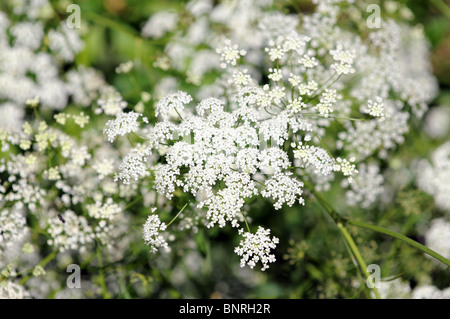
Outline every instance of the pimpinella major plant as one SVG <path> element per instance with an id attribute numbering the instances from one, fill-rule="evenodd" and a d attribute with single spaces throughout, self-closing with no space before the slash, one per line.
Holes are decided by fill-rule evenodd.
<path id="1" fill-rule="evenodd" d="M 334 297 L 341 296 L 391 297 L 384 286 L 369 288 L 366 284 L 370 275 L 368 265 L 383 260 L 376 242 L 365 242 L 365 238 L 375 238 L 381 245 L 387 236 L 431 257 L 424 263 L 429 274 L 449 266 L 449 257 L 436 235 L 437 229 L 445 233 L 445 221 L 435 222 L 426 237 L 429 248 L 403 234 L 418 215 L 396 212 L 402 231 L 372 223 L 374 210 L 383 210 L 395 204 L 385 197 L 391 186 L 387 167 L 439 91 L 429 68 L 428 44 L 420 27 L 403 22 L 409 11 L 406 7 L 391 5 L 379 28 L 368 28 L 365 1 L 313 1 L 311 6 L 301 3 L 281 5 L 270 1 L 232 1 L 215 4 L 205 0 L 192 0 L 179 13 L 161 11 L 152 15 L 142 30 L 142 37 L 131 32 L 136 43 L 167 43 L 151 65 L 159 81 L 148 93 L 141 88 L 134 69 L 149 68 L 139 61 L 122 63 L 116 69 L 118 79 L 128 78 L 133 88 L 135 105 L 130 104 L 93 69 L 81 67 L 68 71 L 64 64 L 74 62 L 60 52 L 77 54 L 63 44 L 64 33 L 81 50 L 82 45 L 76 31 L 51 31 L 51 15 L 38 15 L 55 9 L 43 2 L 37 15 L 27 15 L 17 9 L 13 20 L 1 14 L 4 36 L 0 37 L 6 62 L 20 54 L 28 58 L 25 69 L 13 68 L 13 62 L 5 64 L 0 79 L 9 84 L 1 93 L 2 109 L 13 115 L 14 123 L 7 121 L 1 126 L 1 267 L 1 297 L 80 297 L 143 296 L 176 297 L 197 296 L 195 285 L 213 286 L 209 295 L 239 296 L 240 285 L 259 287 L 274 273 L 287 272 L 296 287 L 290 296 Z M 89 274 L 77 292 L 64 287 L 65 277 L 50 267 L 53 263 L 62 269 L 75 261 Z M 113 20 L 90 13 L 88 19 L 126 34 L 130 29 Z M 393 244 L 386 263 L 403 264 L 408 258 L 396 255 L 397 247 Z M 225 265 L 214 261 L 222 255 L 235 267 L 229 276 Z M 57 99 L 46 86 L 54 82 L 65 99 Z M 440 186 L 427 187 L 426 178 L 420 184 L 430 194 L 439 194 Z M 216 283 L 197 278 L 194 273 L 220 277 Z M 343 293 L 328 277 L 344 282 L 348 287 Z M 25 38 L 26 30 L 34 30 L 38 37 L 32 41 Z M 404 283 L 390 286 L 410 294 Z M 305 270 L 313 279 L 302 285 Z M 411 295 L 426 296 L 423 286 Z M 36 65 L 52 65 L 51 73 Z M 367 213 L 353 217 L 355 208 Z M 386 278 L 397 276 L 387 268 Z M 299 244 L 288 241 L 289 237 L 301 240 Z M 319 294 L 308 294 L 315 285 Z M 319 256 L 323 253 L 332 257 L 328 260 Z M 435 165 L 443 166 L 439 155 Z M 32 82 L 35 71 L 38 84 Z M 214 240 L 224 244 L 211 246 Z"/>

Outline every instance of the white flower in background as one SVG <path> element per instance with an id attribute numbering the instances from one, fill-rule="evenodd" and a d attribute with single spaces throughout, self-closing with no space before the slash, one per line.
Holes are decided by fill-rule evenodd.
<path id="1" fill-rule="evenodd" d="M 270 252 L 277 247 L 276 246 L 279 242 L 278 238 L 274 237 L 270 238 L 270 230 L 259 226 L 256 233 L 244 232 L 240 230 L 241 235 L 244 239 L 241 241 L 239 246 L 235 248 L 235 252 L 238 256 L 242 257 L 240 263 L 242 268 L 248 265 L 252 270 L 259 261 L 262 265 L 261 271 L 264 271 L 269 268 L 269 264 L 276 261 L 275 255 Z"/>
<path id="2" fill-rule="evenodd" d="M 159 250 L 157 249 L 164 249 L 167 253 L 170 249 L 166 240 L 161 233 L 166 230 L 166 224 L 160 221 L 159 216 L 154 214 L 148 217 L 144 225 L 143 233 L 143 237 L 146 244 L 150 246 L 150 250 L 153 254 Z M 152 213 L 154 213 L 156 209 L 152 209 Z"/>
<path id="3" fill-rule="evenodd" d="M 189 103 L 192 101 L 192 97 L 188 94 L 180 90 L 179 92 L 168 95 L 160 99 L 156 106 L 155 113 L 156 116 L 160 116 L 164 120 L 168 120 L 174 113 L 176 114 L 182 112 L 184 109 L 184 105 Z"/>
<path id="4" fill-rule="evenodd" d="M 117 204 L 113 202 L 112 198 L 108 198 L 105 203 L 98 201 L 94 204 L 90 204 L 86 206 L 89 216 L 90 216 L 97 219 L 103 219 L 110 220 L 115 217 L 115 215 L 119 214 L 122 212 L 122 208 Z"/>
<path id="5" fill-rule="evenodd" d="M 378 118 L 385 119 L 386 114 L 385 113 L 385 108 L 382 97 L 376 97 L 375 101 L 371 100 L 368 101 L 367 107 L 362 107 L 362 112 Z"/>
<path id="6" fill-rule="evenodd" d="M 82 50 L 84 46 L 84 44 L 80 38 L 79 35 L 75 29 L 69 29 L 65 23 L 61 23 L 58 30 L 51 30 L 48 35 L 50 49 L 58 55 L 58 57 L 67 62 L 72 62 L 74 59 L 76 54 Z"/>
<path id="7" fill-rule="evenodd" d="M 144 26 L 142 30 L 142 35 L 145 37 L 157 39 L 163 37 L 166 33 L 175 29 L 177 25 L 178 21 L 178 14 L 174 12 L 160 11 L 151 16 Z"/>
<path id="8" fill-rule="evenodd" d="M 432 220 L 430 228 L 427 231 L 425 235 L 425 240 L 427 247 L 437 252 L 443 256 L 448 259 L 450 258 L 450 222 L 446 222 L 443 218 Z"/>
<path id="9" fill-rule="evenodd" d="M 102 180 L 107 176 L 113 173 L 115 169 L 114 163 L 115 165 L 115 163 L 114 159 L 108 158 L 102 158 L 104 159 L 100 159 L 96 160 L 92 167 L 98 174 L 99 179 Z"/>
<path id="10" fill-rule="evenodd" d="M 106 92 L 102 93 L 101 97 L 97 100 L 97 104 L 102 108 L 96 111 L 98 113 L 104 112 L 107 115 L 115 115 L 121 113 L 123 109 L 127 107 L 128 103 L 124 101 L 122 97 L 116 90 L 112 89 L 108 89 Z"/>
<path id="11" fill-rule="evenodd" d="M 445 106 L 441 106 L 430 109 L 426 116 L 424 130 L 426 134 L 432 138 L 438 139 L 439 138 L 443 138 L 449 133 L 450 129 L 450 109 Z"/>
<path id="12" fill-rule="evenodd" d="M 48 221 L 49 226 L 48 231 L 52 239 L 48 239 L 48 244 L 55 247 L 61 252 L 68 250 L 72 250 L 85 251 L 87 245 L 93 243 L 95 236 L 92 229 L 89 225 L 87 220 L 82 216 L 78 216 L 72 211 L 68 210 L 62 214 L 60 214 L 61 218 L 57 217 L 50 218 Z"/>
<path id="13" fill-rule="evenodd" d="M 139 129 L 139 124 L 138 119 L 143 115 L 132 111 L 127 113 L 123 112 L 117 114 L 115 120 L 109 120 L 106 124 L 106 129 L 104 129 L 104 133 L 108 136 L 108 141 L 113 142 L 116 136 L 119 135 L 123 136 L 131 132 L 135 132 Z M 143 121 L 145 122 L 147 121 L 144 116 Z"/>
<path id="14" fill-rule="evenodd" d="M 389 281 L 383 281 L 379 282 L 380 286 L 378 289 L 378 291 L 382 299 L 404 299 L 410 297 L 411 290 L 410 286 L 399 278 Z"/>
<path id="15" fill-rule="evenodd" d="M 411 295 L 411 299 L 450 299 L 450 288 L 445 289 L 441 290 L 434 286 L 430 285 L 425 285 L 421 286 L 415 287 Z"/>
<path id="16" fill-rule="evenodd" d="M 29 298 L 30 296 L 23 286 L 17 283 L 13 282 L 9 280 L 5 280 L 0 282 L 0 299 L 22 299 Z"/>
<path id="17" fill-rule="evenodd" d="M 346 180 L 343 181 L 343 187 L 349 187 L 349 189 L 346 193 L 346 197 L 348 205 L 353 206 L 359 205 L 363 208 L 368 208 L 377 200 L 384 191 L 384 184 L 383 186 L 384 179 L 380 172 L 379 166 L 375 164 L 368 164 L 363 163 L 358 166 L 358 174 L 354 178 L 352 183 L 350 183 Z"/>
<path id="18" fill-rule="evenodd" d="M 1 254 L 1 250 L 14 244 L 14 242 L 18 242 L 24 238 L 28 231 L 28 228 L 26 228 L 26 219 L 22 211 L 15 208 L 9 209 L 3 209 L 0 213 L 0 256 Z"/>
<path id="19" fill-rule="evenodd" d="M 134 65 L 133 61 L 126 61 L 128 62 L 121 63 L 115 70 L 117 74 L 124 74 L 128 73 L 133 69 Z"/>
<path id="20" fill-rule="evenodd" d="M 335 63 L 331 65 L 331 69 L 335 70 L 339 75 L 343 75 L 352 74 L 356 72 L 356 71 L 353 67 L 354 60 L 355 58 L 355 53 L 353 49 L 353 51 L 343 50 L 342 46 L 338 44 L 338 47 L 334 50 L 330 50 L 330 53 L 336 63 Z"/>
<path id="21" fill-rule="evenodd" d="M 450 183 L 448 182 L 450 179 L 450 142 L 446 142 L 434 151 L 431 156 L 431 163 L 424 159 L 420 160 L 416 168 L 417 178 L 417 184 L 419 188 L 434 197 L 436 205 L 443 210 L 450 212 Z"/>
<path id="22" fill-rule="evenodd" d="M 246 55 L 246 51 L 244 50 L 239 50 L 237 44 L 233 44 L 232 45 L 231 40 L 227 39 L 224 42 L 225 46 L 221 48 L 217 48 L 216 51 L 220 55 L 221 59 L 221 61 L 224 61 L 221 65 L 222 68 L 226 68 L 227 64 L 234 66 L 238 63 L 237 62 L 241 57 Z"/>
<path id="23" fill-rule="evenodd" d="M 39 22 L 34 23 L 32 22 L 23 22 L 15 25 L 11 28 L 11 34 L 15 37 L 14 44 L 17 46 L 24 46 L 34 51 L 40 48 L 42 39 L 44 35 L 43 25 Z"/>

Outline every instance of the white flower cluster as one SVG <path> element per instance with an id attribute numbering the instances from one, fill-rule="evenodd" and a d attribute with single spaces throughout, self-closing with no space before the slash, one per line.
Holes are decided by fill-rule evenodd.
<path id="1" fill-rule="evenodd" d="M 235 66 L 240 57 L 246 55 L 246 51 L 244 50 L 239 50 L 237 44 L 231 44 L 231 40 L 227 39 L 224 42 L 225 46 L 222 48 L 218 48 L 217 47 L 216 52 L 221 55 L 221 61 L 224 61 L 221 65 L 222 68 L 226 68 L 227 64 L 229 64 L 233 66 Z"/>
<path id="2" fill-rule="evenodd" d="M 0 212 L 0 257 L 2 249 L 12 246 L 16 242 L 20 241 L 26 236 L 28 229 L 24 226 L 26 226 L 26 220 L 22 211 L 13 208 L 12 210 L 4 209 Z"/>
<path id="3" fill-rule="evenodd" d="M 60 215 L 62 218 L 54 217 L 49 220 L 49 226 L 48 231 L 52 238 L 48 240 L 48 244 L 55 247 L 61 252 L 68 250 L 78 250 L 82 252 L 85 248 L 85 245 L 93 242 L 95 237 L 92 229 L 88 224 L 87 220 L 82 216 L 78 216 L 72 211 L 67 211 Z"/>
<path id="4" fill-rule="evenodd" d="M 158 214 L 151 214 L 147 219 L 144 225 L 143 232 L 143 237 L 146 244 L 150 246 L 151 252 L 154 253 L 158 251 L 158 248 L 163 248 L 166 252 L 170 250 L 167 242 L 164 237 L 164 236 L 160 234 L 166 230 L 166 224 L 160 221 Z M 152 209 L 152 213 L 154 213 L 156 209 Z"/>
<path id="5" fill-rule="evenodd" d="M 252 270 L 258 262 L 261 262 L 262 266 L 261 270 L 264 271 L 269 268 L 269 263 L 272 263 L 276 261 L 275 255 L 271 253 L 271 252 L 279 242 L 278 238 L 274 237 L 270 238 L 270 230 L 259 226 L 257 232 L 253 233 L 240 231 L 244 239 L 241 241 L 239 246 L 235 248 L 235 252 L 237 255 L 242 257 L 240 263 L 242 268 L 247 264 Z"/>
<path id="6" fill-rule="evenodd" d="M 127 113 L 123 112 L 116 114 L 116 118 L 107 122 L 106 125 L 106 129 L 104 129 L 104 133 L 108 136 L 108 141 L 113 142 L 117 135 L 123 136 L 126 134 L 137 131 L 139 126 L 138 119 L 143 115 L 132 111 Z M 145 117 L 142 118 L 143 122 L 148 124 L 148 119 Z"/>
<path id="7" fill-rule="evenodd" d="M 340 3 L 353 1 L 335 1 L 317 2 L 316 12 L 302 18 L 272 10 L 269 3 L 257 1 L 230 1 L 216 6 L 208 1 L 193 1 L 185 7 L 192 15 L 192 21 L 185 32 L 175 33 L 158 64 L 166 69 L 173 68 L 186 74 L 187 81 L 200 86 L 193 96 L 179 90 L 174 77 L 166 78 L 162 97 L 156 105 L 155 114 L 159 120 L 155 125 L 140 129 L 139 135 L 146 140 L 124 158 L 116 178 L 129 184 L 131 180 L 144 179 L 153 170 L 154 188 L 170 200 L 178 190 L 192 194 L 197 200 L 198 215 L 207 227 L 231 225 L 238 228 L 246 220 L 245 203 L 257 196 L 267 197 L 274 201 L 275 210 L 285 205 L 304 204 L 302 178 L 318 181 L 316 187 L 324 189 L 334 180 L 334 173 L 339 172 L 348 180 L 342 186 L 350 188 L 346 196 L 351 205 L 359 204 L 367 208 L 381 195 L 383 179 L 376 162 L 359 166 L 363 173 L 359 179 L 356 162 L 378 153 L 382 159 L 404 139 L 410 116 L 407 105 L 411 107 L 413 115 L 420 117 L 426 109 L 426 104 L 436 95 L 436 83 L 430 72 L 423 32 L 389 20 L 381 28 L 369 32 L 367 39 L 341 25 L 339 15 L 347 9 Z M 212 84 L 202 85 L 201 79 L 212 69 L 220 74 Z M 328 133 L 334 122 L 340 123 L 337 138 L 334 129 L 330 146 Z M 352 18 L 357 25 L 365 23 L 364 17 L 352 12 Z M 210 28 L 213 23 L 227 28 L 226 41 L 218 28 Z M 131 125 L 124 133 L 138 129 Z M 198 100 L 193 108 L 189 105 L 193 100 Z M 413 66 L 403 61 L 416 61 Z M 337 148 L 341 157 L 334 157 Z"/>

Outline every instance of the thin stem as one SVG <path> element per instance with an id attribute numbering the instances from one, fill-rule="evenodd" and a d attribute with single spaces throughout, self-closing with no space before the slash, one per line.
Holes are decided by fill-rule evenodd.
<path id="1" fill-rule="evenodd" d="M 377 226 L 362 222 L 351 220 L 346 220 L 347 223 L 355 226 L 367 229 L 384 234 L 389 236 L 403 241 L 408 244 L 425 253 L 429 255 L 442 262 L 448 266 L 450 266 L 450 261 L 441 255 L 421 244 L 399 233 L 395 232 L 383 227 Z"/>
<path id="2" fill-rule="evenodd" d="M 342 223 L 338 223 L 337 225 L 344 237 L 348 245 L 358 264 L 362 273 L 364 274 L 367 279 L 371 277 L 367 270 L 367 266 L 361 254 L 352 237 L 348 231 L 344 226 Z M 377 299 L 381 299 L 381 297 L 376 287 L 372 288 Z"/>
<path id="3" fill-rule="evenodd" d="M 444 1 L 440 0 L 431 0 L 431 1 L 435 7 L 439 9 L 446 17 L 450 19 L 450 9 L 449 7 Z"/>
<path id="4" fill-rule="evenodd" d="M 183 118 L 178 111 L 176 107 L 174 107 L 174 109 L 181 120 L 182 122 L 183 120 Z"/>
<path id="5" fill-rule="evenodd" d="M 248 224 L 247 219 L 243 212 L 241 210 L 241 213 L 244 219 L 245 224 L 249 233 L 251 233 L 251 231 Z"/>
<path id="6" fill-rule="evenodd" d="M 182 213 L 189 203 L 188 201 L 183 207 L 177 214 L 177 215 L 165 226 L 168 227 L 176 220 L 178 216 Z"/>
<path id="7" fill-rule="evenodd" d="M 54 250 L 56 251 L 53 251 L 41 261 L 38 265 L 39 265 L 43 268 L 52 260 L 57 256 L 58 252 L 58 250 Z M 30 278 L 30 274 L 27 275 L 21 279 L 19 283 L 22 285 L 26 283 Z M 34 270 L 30 270 L 31 273 Z"/>
<path id="8" fill-rule="evenodd" d="M 125 210 L 129 208 L 135 204 L 136 203 L 143 199 L 143 196 L 142 195 L 140 196 L 134 200 L 125 207 Z"/>
<path id="9" fill-rule="evenodd" d="M 106 284 L 104 273 L 103 264 L 103 259 L 102 257 L 100 245 L 98 245 L 96 250 L 98 263 L 99 267 L 99 283 L 102 289 L 102 293 L 104 298 L 107 299 L 109 299 L 109 294 L 107 289 Z"/>
<path id="10" fill-rule="evenodd" d="M 33 107 L 34 112 L 35 116 L 40 123 L 40 117 L 37 111 L 37 107 Z"/>
<path id="11" fill-rule="evenodd" d="M 333 209 L 323 196 L 315 191 L 313 187 L 310 182 L 304 181 L 305 186 L 309 189 L 318 200 L 319 202 L 325 209 L 336 223 L 351 224 L 351 225 L 367 229 L 390 236 L 397 239 L 401 240 L 415 248 L 425 253 L 442 262 L 448 266 L 450 266 L 450 261 L 441 255 L 421 244 L 399 233 L 395 232 L 383 227 L 377 226 L 362 222 L 352 220 L 343 217 Z"/>

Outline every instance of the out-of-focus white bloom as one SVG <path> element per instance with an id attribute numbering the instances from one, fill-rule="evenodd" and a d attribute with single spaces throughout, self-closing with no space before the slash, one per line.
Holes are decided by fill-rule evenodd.
<path id="1" fill-rule="evenodd" d="M 177 26 L 178 20 L 178 14 L 174 12 L 160 11 L 151 16 L 144 26 L 142 30 L 142 35 L 145 37 L 153 38 L 157 39 L 162 37 L 168 32 L 173 30 Z"/>
<path id="2" fill-rule="evenodd" d="M 446 290 L 441 290 L 434 286 L 430 285 L 422 285 L 424 286 L 419 286 L 414 288 L 412 292 L 411 297 L 413 299 L 450 299 L 450 288 L 444 289 Z"/>
<path id="3" fill-rule="evenodd" d="M 38 22 L 35 23 L 31 22 L 23 22 L 15 25 L 11 29 L 11 33 L 15 38 L 15 42 L 14 42 L 16 46 L 24 46 L 34 51 L 38 49 L 41 45 L 41 41 L 44 35 L 44 32 L 42 24 Z"/>
<path id="4" fill-rule="evenodd" d="M 434 151 L 431 156 L 431 164 L 425 159 L 419 162 L 416 169 L 417 175 L 417 186 L 421 189 L 434 197 L 435 202 L 438 207 L 450 213 L 450 183 L 448 182 L 450 179 L 450 142 L 446 142 Z"/>
<path id="5" fill-rule="evenodd" d="M 356 71 L 353 67 L 354 60 L 355 56 L 355 52 L 344 50 L 343 49 L 341 45 L 340 45 L 334 50 L 330 50 L 330 53 L 336 63 L 332 64 L 330 67 L 337 72 L 337 74 L 341 75 L 345 75 L 355 73 Z"/>
<path id="6" fill-rule="evenodd" d="M 240 263 L 242 268 L 247 264 L 252 270 L 258 262 L 261 262 L 262 266 L 261 270 L 264 271 L 269 268 L 269 263 L 272 263 L 276 261 L 274 254 L 271 254 L 271 250 L 275 249 L 279 242 L 278 238 L 274 237 L 270 238 L 270 230 L 259 226 L 256 233 L 244 232 L 241 230 L 242 235 L 244 239 L 241 241 L 239 246 L 235 248 L 235 252 L 237 255 L 242 257 Z"/>
<path id="7" fill-rule="evenodd" d="M 48 35 L 50 49 L 58 55 L 59 57 L 65 61 L 70 62 L 74 60 L 76 54 L 83 49 L 84 45 L 77 32 L 73 29 L 69 29 L 65 23 L 62 23 L 58 29 L 59 30 L 51 30 Z"/>
<path id="8" fill-rule="evenodd" d="M 19 131 L 23 123 L 24 109 L 13 103 L 8 102 L 0 105 L 0 112 L 2 115 L 0 118 L 0 128 L 4 129 L 8 131 Z"/>
<path id="9" fill-rule="evenodd" d="M 115 70 L 117 74 L 124 74 L 128 73 L 133 69 L 134 65 L 135 64 L 131 61 L 126 61 L 128 62 L 121 63 Z"/>
<path id="10" fill-rule="evenodd" d="M 121 113 L 124 108 L 127 107 L 128 103 L 124 101 L 122 97 L 117 91 L 108 89 L 107 91 L 102 94 L 100 98 L 97 102 L 98 104 L 101 108 L 97 113 L 103 112 L 107 115 L 115 115 Z"/>
<path id="11" fill-rule="evenodd" d="M 47 241 L 49 245 L 53 246 L 61 252 L 68 250 L 75 250 L 84 251 L 87 245 L 93 242 L 95 236 L 92 229 L 88 224 L 87 220 L 82 216 L 78 216 L 72 211 L 67 211 L 61 214 L 62 220 L 57 217 L 50 218 L 48 222 L 49 223 L 48 232 L 52 238 Z"/>
<path id="12" fill-rule="evenodd" d="M 409 298 L 410 296 L 411 290 L 410 286 L 406 283 L 405 283 L 399 278 L 396 279 L 391 281 L 383 281 L 379 282 L 380 286 L 378 289 L 378 291 L 382 299 L 402 299 Z"/>
<path id="13" fill-rule="evenodd" d="M 98 201 L 94 204 L 87 205 L 87 209 L 89 216 L 90 216 L 97 219 L 102 219 L 111 220 L 116 215 L 122 212 L 122 208 L 117 204 L 113 202 L 114 201 L 110 198 L 109 197 L 105 203 L 98 202 Z"/>
<path id="14" fill-rule="evenodd" d="M 96 161 L 92 166 L 92 167 L 98 174 L 99 179 L 101 180 L 103 179 L 114 172 L 114 159 L 107 158 L 103 158 Z"/>
<path id="15" fill-rule="evenodd" d="M 29 294 L 22 285 L 13 282 L 9 280 L 5 280 L 7 281 L 1 281 L 0 284 L 0 299 L 24 299 L 30 297 Z"/>
<path id="16" fill-rule="evenodd" d="M 123 160 L 119 167 L 119 174 L 115 176 L 114 181 L 121 180 L 125 184 L 130 184 L 131 179 L 137 180 L 141 177 L 146 176 L 147 172 L 146 161 L 147 163 L 147 158 L 150 154 L 148 149 L 138 147 L 129 153 Z"/>
<path id="17" fill-rule="evenodd" d="M 346 179 L 343 184 L 344 187 L 349 186 L 350 188 L 346 193 L 347 203 L 352 206 L 360 205 L 363 208 L 367 208 L 375 202 L 378 198 L 384 191 L 383 183 L 384 179 L 380 172 L 378 165 L 372 164 L 367 165 L 363 163 L 358 166 L 358 174 L 354 178 L 352 183 L 348 183 Z"/>
<path id="18" fill-rule="evenodd" d="M 443 218 L 439 218 L 432 221 L 429 230 L 426 232 L 425 237 L 426 245 L 431 249 L 437 252 L 446 258 L 450 258 L 450 222 L 446 222 Z"/>
<path id="19" fill-rule="evenodd" d="M 17 209 L 13 208 L 11 209 L 3 209 L 0 213 L 0 254 L 2 249 L 9 247 L 15 242 L 20 241 L 26 234 L 28 230 L 25 226 L 26 224 L 26 220 L 23 213 Z"/>
<path id="20" fill-rule="evenodd" d="M 362 107 L 362 112 L 366 113 L 374 117 L 377 117 L 383 119 L 385 118 L 383 99 L 380 97 L 376 97 L 375 101 L 371 100 L 368 101 L 367 107 Z"/>
<path id="21" fill-rule="evenodd" d="M 315 172 L 323 175 L 327 175 L 331 173 L 334 169 L 335 163 L 334 159 L 330 156 L 326 150 L 320 147 L 308 145 L 304 145 L 301 143 L 293 146 L 297 148 L 294 151 L 294 158 L 300 159 L 300 163 L 301 167 L 307 167 L 312 166 Z"/>
<path id="22" fill-rule="evenodd" d="M 450 109 L 444 105 L 439 107 L 433 108 L 428 112 L 425 120 L 425 124 L 424 129 L 426 133 L 429 136 L 436 139 L 445 137 L 450 130 Z"/>

